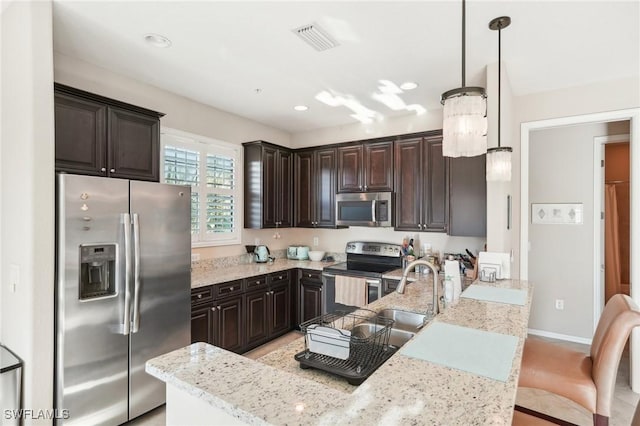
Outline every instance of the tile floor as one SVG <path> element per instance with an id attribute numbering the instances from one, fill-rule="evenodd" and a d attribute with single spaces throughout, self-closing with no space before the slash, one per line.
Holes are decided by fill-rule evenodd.
<path id="1" fill-rule="evenodd" d="M 592 424 L 591 414 L 580 406 L 564 398 L 538 390 L 520 388 L 517 395 L 517 404 L 580 425 L 588 426 Z M 629 383 L 629 353 L 625 351 L 619 367 L 613 404 L 612 415 L 610 419 L 610 426 L 626 426 L 630 425 L 635 408 L 640 396 L 631 391 Z M 257 359 L 287 344 L 301 336 L 300 332 L 294 331 L 274 340 L 243 355 L 249 358 Z M 165 407 L 162 406 L 128 423 L 127 426 L 156 426 L 165 425 Z M 589 347 L 586 345 L 549 339 L 545 339 L 555 343 L 588 353 Z"/>

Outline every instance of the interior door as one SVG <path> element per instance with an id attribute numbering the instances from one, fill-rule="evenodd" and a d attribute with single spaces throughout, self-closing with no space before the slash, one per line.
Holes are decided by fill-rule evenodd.
<path id="1" fill-rule="evenodd" d="M 134 281 L 132 321 L 132 332 L 130 336 L 130 418 L 136 417 L 164 403 L 165 399 L 165 384 L 145 373 L 145 362 L 152 358 L 190 344 L 190 254 L 191 250 L 190 227 L 190 188 L 183 186 L 137 181 L 130 181 L 130 203 L 131 215 L 134 221 L 134 241 L 137 241 L 138 255 L 134 262 Z M 135 277 L 136 264 L 139 272 L 137 283 Z M 136 219 L 138 232 L 136 237 Z"/>

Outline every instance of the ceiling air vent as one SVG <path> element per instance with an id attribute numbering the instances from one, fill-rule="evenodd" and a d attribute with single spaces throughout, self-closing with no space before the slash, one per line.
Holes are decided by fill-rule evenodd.
<path id="1" fill-rule="evenodd" d="M 326 31 L 314 23 L 291 30 L 308 44 L 318 51 L 323 51 L 338 46 L 338 43 L 331 38 Z"/>

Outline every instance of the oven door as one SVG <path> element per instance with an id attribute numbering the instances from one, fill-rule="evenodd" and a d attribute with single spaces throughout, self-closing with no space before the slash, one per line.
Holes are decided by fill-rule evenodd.
<path id="1" fill-rule="evenodd" d="M 385 193 L 348 193 L 336 195 L 336 222 L 338 226 L 358 226 L 381 227 L 389 227 L 393 226 L 393 195 L 390 191 Z"/>
<path id="2" fill-rule="evenodd" d="M 326 301 L 326 313 L 343 312 L 352 312 L 362 307 L 360 306 L 354 306 L 336 302 L 336 292 L 335 283 L 336 275 L 323 272 L 322 276 L 324 284 Z M 367 278 L 362 277 L 365 281 L 367 298 L 367 305 L 377 300 L 382 297 L 382 283 L 381 279 Z"/>

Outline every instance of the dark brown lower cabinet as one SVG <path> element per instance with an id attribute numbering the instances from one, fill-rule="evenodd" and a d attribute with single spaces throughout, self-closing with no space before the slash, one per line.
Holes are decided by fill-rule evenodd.
<path id="1" fill-rule="evenodd" d="M 314 318 L 322 314 L 322 283 L 319 283 L 302 279 L 300 283 L 301 295 L 301 322 L 304 322 Z"/>
<path id="2" fill-rule="evenodd" d="M 191 335 L 191 342 L 205 342 L 238 353 L 243 353 L 287 332 L 292 329 L 292 306 L 291 271 L 283 271 L 267 276 L 263 275 L 192 290 Z M 208 296 L 209 302 L 203 302 Z M 211 302 L 211 294 L 215 298 Z"/>
<path id="3" fill-rule="evenodd" d="M 198 307 L 193 307 L 191 313 L 191 343 L 200 342 L 212 343 L 212 317 L 213 313 L 211 304 L 210 303 L 206 305 Z"/>
<path id="4" fill-rule="evenodd" d="M 246 347 L 251 348 L 257 346 L 267 340 L 269 333 L 267 318 L 268 318 L 268 300 L 269 292 L 265 290 L 261 290 L 246 295 L 246 312 L 245 316 L 246 320 Z"/>
<path id="5" fill-rule="evenodd" d="M 232 298 L 219 301 L 214 301 L 213 314 L 213 335 L 212 344 L 230 351 L 239 353 L 243 351 L 244 347 L 243 334 L 243 296 L 237 296 Z"/>
<path id="6" fill-rule="evenodd" d="M 291 329 L 291 325 L 290 321 L 291 317 L 291 297 L 290 282 L 286 282 L 272 287 L 269 296 L 269 313 L 268 317 L 269 321 L 269 337 L 272 338 L 285 333 Z"/>

